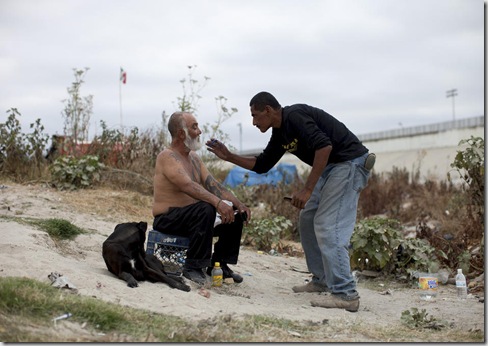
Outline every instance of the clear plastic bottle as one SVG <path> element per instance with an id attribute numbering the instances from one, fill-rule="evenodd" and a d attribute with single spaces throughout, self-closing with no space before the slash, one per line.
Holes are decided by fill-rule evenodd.
<path id="1" fill-rule="evenodd" d="M 212 270 L 211 275 L 212 273 L 212 286 L 218 287 L 222 286 L 223 280 L 223 272 L 220 266 L 220 264 L 219 262 L 215 262 L 214 267 Z"/>
<path id="2" fill-rule="evenodd" d="M 466 279 L 463 273 L 462 274 L 462 269 L 458 269 L 457 272 L 456 279 L 456 283 L 457 295 L 459 299 L 466 299 L 467 297 L 467 290 Z"/>

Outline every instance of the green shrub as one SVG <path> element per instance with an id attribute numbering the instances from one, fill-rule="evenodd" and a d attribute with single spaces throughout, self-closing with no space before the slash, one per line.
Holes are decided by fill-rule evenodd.
<path id="1" fill-rule="evenodd" d="M 429 272 L 434 273 L 438 271 L 440 267 L 438 256 L 446 257 L 446 255 L 441 251 L 437 250 L 429 244 L 426 240 L 418 238 L 411 238 L 403 241 L 400 246 L 399 250 L 396 257 L 397 264 L 396 265 L 399 271 L 408 273 L 409 274 L 413 274 L 413 272 Z"/>
<path id="2" fill-rule="evenodd" d="M 46 164 L 43 154 L 48 141 L 48 136 L 43 133 L 44 128 L 41 124 L 40 119 L 37 119 L 35 123 L 30 124 L 32 132 L 28 134 L 22 132 L 20 122 L 18 119 L 21 115 L 15 107 L 7 111 L 9 115 L 5 123 L 0 123 L 0 171 L 2 175 L 11 177 L 18 181 L 21 181 L 42 175 Z"/>
<path id="3" fill-rule="evenodd" d="M 403 238 L 400 232 L 400 224 L 397 220 L 377 217 L 369 219 L 363 220 L 356 224 L 354 233 L 351 238 L 351 269 L 382 271 L 382 270 L 391 271 L 395 264 L 397 247 L 401 244 Z"/>
<path id="4" fill-rule="evenodd" d="M 357 223 L 351 241 L 350 256 L 352 269 L 365 270 L 381 271 L 387 274 L 391 274 L 395 272 L 403 272 L 410 273 L 414 271 L 427 271 L 431 270 L 436 271 L 439 266 L 436 255 L 436 251 L 429 243 L 422 239 L 405 239 L 401 231 L 401 226 L 399 220 L 376 217 L 369 219 L 363 220 Z"/>
<path id="5" fill-rule="evenodd" d="M 74 190 L 80 188 L 86 188 L 91 186 L 100 180 L 100 170 L 106 166 L 99 162 L 98 157 L 90 155 L 87 155 L 80 158 L 78 158 L 71 156 L 63 156 L 56 159 L 51 168 L 51 173 L 52 183 L 58 188 L 62 190 Z"/>
<path id="6" fill-rule="evenodd" d="M 479 243 L 484 231 L 484 212 L 485 197 L 484 193 L 485 189 L 484 145 L 484 139 L 479 137 L 474 137 L 472 135 L 470 139 L 460 141 L 459 145 L 468 144 L 466 149 L 458 151 L 454 161 L 450 166 L 456 169 L 466 184 L 463 186 L 468 195 L 468 202 L 466 206 L 468 210 L 468 215 L 469 219 L 467 223 L 466 231 L 468 238 L 474 238 L 474 243 Z M 447 179 L 451 179 L 449 174 Z"/>
<path id="7" fill-rule="evenodd" d="M 244 228 L 244 234 L 243 241 L 244 245 L 250 245 L 259 250 L 266 251 L 280 247 L 280 239 L 283 239 L 285 234 L 289 233 L 289 228 L 293 227 L 291 221 L 282 216 L 274 216 L 274 217 L 262 219 L 252 219 L 250 223 Z"/>

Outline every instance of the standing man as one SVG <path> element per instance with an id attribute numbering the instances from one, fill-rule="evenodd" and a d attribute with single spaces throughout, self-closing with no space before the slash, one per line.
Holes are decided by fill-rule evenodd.
<path id="1" fill-rule="evenodd" d="M 165 233 L 189 237 L 189 246 L 183 270 L 183 276 L 190 280 L 202 285 L 206 282 L 205 267 L 209 275 L 215 262 L 220 262 L 224 278 L 231 278 L 238 283 L 243 282 L 243 277 L 229 269 L 228 264 L 236 264 L 238 259 L 243 224 L 251 214 L 250 209 L 241 202 L 212 176 L 196 152 L 201 146 L 199 139 L 201 132 L 195 117 L 191 113 L 183 112 L 176 112 L 171 115 L 168 124 L 168 129 L 172 137 L 171 145 L 158 154 L 155 167 L 154 184 L 154 200 L 152 212 L 154 217 L 153 228 Z M 214 228 L 217 212 L 221 215 L 222 223 Z M 213 236 L 218 236 L 219 240 L 215 243 L 213 255 L 212 250 Z M 233 206 L 228 205 L 225 201 L 231 201 Z"/>
<path id="2" fill-rule="evenodd" d="M 268 172 L 287 151 L 295 155 L 305 163 L 312 167 L 303 189 L 293 194 L 291 202 L 294 207 L 301 209 L 299 219 L 299 230 L 308 268 L 313 275 L 312 281 L 304 285 L 292 287 L 294 292 L 330 292 L 331 294 L 321 295 L 311 301 L 312 306 L 328 308 L 341 308 L 353 312 L 359 309 L 359 295 L 356 289 L 356 283 L 351 273 L 348 247 L 355 225 L 360 191 L 366 186 L 375 158 L 374 154 L 368 154 L 368 150 L 345 125 L 323 110 L 304 104 L 296 104 L 282 108 L 274 96 L 267 92 L 260 92 L 251 99 L 250 104 L 253 123 L 263 134 L 272 128 L 272 133 L 269 143 L 259 156 L 240 156 L 230 152 L 223 143 L 212 141 L 207 141 L 208 150 L 224 160 L 258 173 Z"/>

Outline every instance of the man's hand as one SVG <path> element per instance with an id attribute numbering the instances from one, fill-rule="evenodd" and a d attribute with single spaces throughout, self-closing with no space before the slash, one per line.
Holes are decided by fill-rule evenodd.
<path id="1" fill-rule="evenodd" d="M 246 225 L 247 225 L 251 218 L 251 211 L 246 205 L 242 204 L 240 204 L 238 208 L 238 212 L 240 213 L 243 220 Z"/>
<path id="2" fill-rule="evenodd" d="M 231 202 L 220 200 L 217 205 L 216 211 L 221 215 L 222 224 L 229 224 L 235 221 L 235 215 L 233 207 Z"/>
<path id="3" fill-rule="evenodd" d="M 304 209 L 305 204 L 307 203 L 311 196 L 312 192 L 307 189 L 304 189 L 293 195 L 291 199 L 291 204 L 295 207 L 299 209 Z"/>
<path id="4" fill-rule="evenodd" d="M 225 145 L 221 142 L 214 138 L 212 138 L 206 142 L 207 150 L 213 153 L 218 157 L 223 160 L 227 161 L 228 158 L 230 154 L 230 152 Z"/>

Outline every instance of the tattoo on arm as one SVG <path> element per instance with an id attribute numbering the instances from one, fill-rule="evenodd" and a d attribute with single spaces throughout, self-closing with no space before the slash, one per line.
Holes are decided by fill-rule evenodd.
<path id="1" fill-rule="evenodd" d="M 210 192 L 220 198 L 222 198 L 223 194 L 226 190 L 213 176 L 209 174 L 207 178 L 204 183 L 204 187 Z"/>

